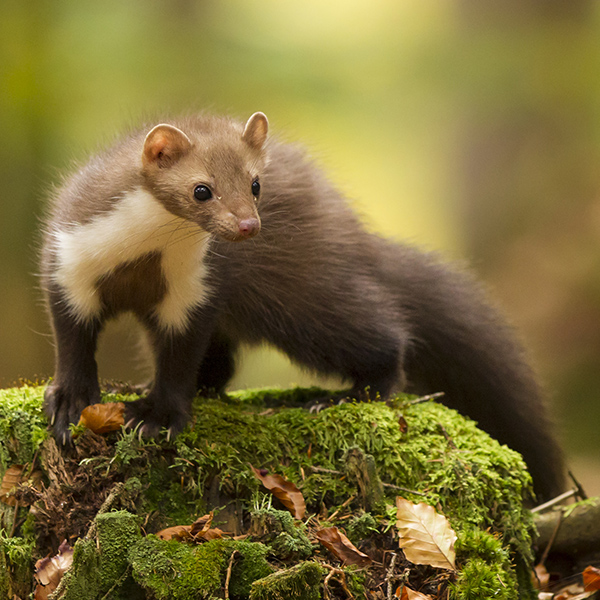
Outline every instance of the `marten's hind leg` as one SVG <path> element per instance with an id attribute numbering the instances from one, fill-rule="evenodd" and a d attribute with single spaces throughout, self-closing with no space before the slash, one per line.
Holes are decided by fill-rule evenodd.
<path id="1" fill-rule="evenodd" d="M 235 356 L 237 348 L 237 344 L 231 341 L 229 337 L 219 331 L 215 331 L 211 337 L 208 347 L 198 371 L 197 380 L 197 389 L 204 393 L 222 393 L 234 373 L 236 365 Z"/>
<path id="2" fill-rule="evenodd" d="M 395 392 L 399 392 L 404 389 L 406 381 L 403 367 L 404 344 L 401 339 L 389 338 L 381 338 L 381 346 L 376 349 L 371 349 L 369 353 L 363 356 L 353 369 L 351 378 L 353 382 L 352 394 L 358 399 L 365 400 L 386 400 Z"/>

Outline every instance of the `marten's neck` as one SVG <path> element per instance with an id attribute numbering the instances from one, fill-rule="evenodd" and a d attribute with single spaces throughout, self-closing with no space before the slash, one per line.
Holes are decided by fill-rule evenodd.
<path id="1" fill-rule="evenodd" d="M 113 209 L 96 217 L 88 223 L 71 228 L 66 227 L 55 232 L 56 268 L 54 279 L 65 290 L 70 308 L 78 320 L 85 321 L 99 317 L 103 309 L 99 285 L 101 281 L 106 282 L 117 269 L 129 263 L 134 263 L 144 256 L 160 253 L 160 270 L 156 272 L 163 278 L 161 284 L 165 291 L 153 311 L 162 327 L 181 332 L 187 327 L 189 310 L 207 300 L 208 291 L 204 282 L 206 275 L 204 259 L 210 236 L 197 225 L 172 214 L 149 192 L 140 187 L 124 194 Z"/>

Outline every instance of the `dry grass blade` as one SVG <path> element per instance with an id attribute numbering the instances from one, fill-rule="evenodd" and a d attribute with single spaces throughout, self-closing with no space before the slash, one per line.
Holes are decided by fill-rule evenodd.
<path id="1" fill-rule="evenodd" d="M 399 545 L 404 551 L 407 559 L 416 564 L 426 564 L 434 567 L 455 570 L 455 557 L 454 544 L 456 540 L 456 534 L 445 517 L 435 511 L 433 507 L 423 503 L 414 504 L 403 498 L 397 496 L 397 526 L 400 538 Z"/>
<path id="2" fill-rule="evenodd" d="M 101 434 L 119 430 L 124 424 L 124 411 L 125 405 L 121 402 L 116 403 L 94 404 L 87 407 L 82 411 L 78 425 L 83 425 L 97 434 Z"/>
<path id="3" fill-rule="evenodd" d="M 255 475 L 270 492 L 293 514 L 296 519 L 303 519 L 306 512 L 305 502 L 302 494 L 294 483 L 277 474 L 269 474 L 266 469 L 257 469 L 251 465 L 250 466 Z"/>
<path id="4" fill-rule="evenodd" d="M 338 528 L 334 527 L 323 528 L 318 529 L 315 534 L 318 540 L 341 561 L 347 565 L 355 565 L 361 567 L 369 566 L 373 560 L 367 555 L 358 550 Z"/>

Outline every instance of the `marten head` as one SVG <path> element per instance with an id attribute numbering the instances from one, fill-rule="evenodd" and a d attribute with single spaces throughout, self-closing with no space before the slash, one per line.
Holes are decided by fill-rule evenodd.
<path id="1" fill-rule="evenodd" d="M 256 235 L 260 230 L 260 219 L 257 208 L 260 195 L 260 175 L 266 163 L 265 146 L 269 123 L 263 113 L 257 112 L 250 117 L 245 126 L 227 119 L 213 118 L 183 120 L 175 124 L 160 124 L 151 129 L 145 137 L 141 158 L 143 179 L 147 188 L 172 214 L 197 224 L 206 231 L 229 241 L 240 241 Z"/>

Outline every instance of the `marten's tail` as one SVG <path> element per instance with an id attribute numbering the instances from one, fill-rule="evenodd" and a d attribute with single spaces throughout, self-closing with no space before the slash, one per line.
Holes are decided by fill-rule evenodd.
<path id="1" fill-rule="evenodd" d="M 420 253 L 412 248 L 381 242 L 384 261 L 380 269 L 387 288 L 392 290 L 412 326 L 413 341 L 406 354 L 405 370 L 410 385 L 417 392 L 444 392 L 443 402 L 475 419 L 481 427 L 496 439 L 522 454 L 533 478 L 537 499 L 549 499 L 564 490 L 564 468 L 562 452 L 554 436 L 541 389 L 513 332 L 499 313 L 490 303 L 480 285 L 467 273 L 451 270 L 432 255 Z"/>

